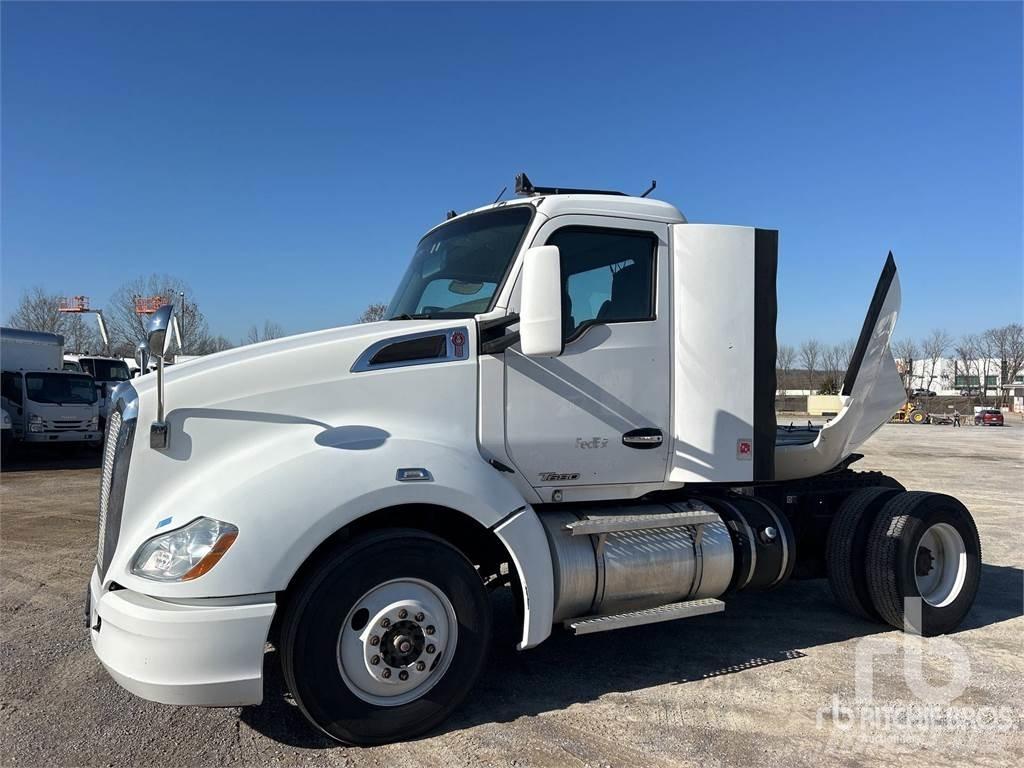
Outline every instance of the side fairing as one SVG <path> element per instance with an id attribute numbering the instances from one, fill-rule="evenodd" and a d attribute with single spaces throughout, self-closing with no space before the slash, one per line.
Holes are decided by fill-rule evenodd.
<path id="1" fill-rule="evenodd" d="M 812 476 L 829 470 L 853 452 L 888 420 L 905 401 L 906 394 L 890 348 L 891 341 L 901 304 L 901 290 L 895 262 L 890 252 L 875 290 L 844 384 L 841 409 L 837 416 L 824 426 L 812 443 L 800 445 L 779 445 L 776 449 L 776 480 L 786 480 Z"/>

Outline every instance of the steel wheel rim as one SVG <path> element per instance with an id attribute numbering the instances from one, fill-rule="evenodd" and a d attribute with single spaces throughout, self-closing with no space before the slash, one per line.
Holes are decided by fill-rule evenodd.
<path id="1" fill-rule="evenodd" d="M 364 701 L 380 706 L 399 706 L 420 698 L 438 683 L 449 667 L 457 642 L 457 619 L 451 602 L 437 586 L 419 579 L 403 578 L 384 582 L 369 590 L 353 604 L 339 633 L 337 648 L 337 663 L 342 679 L 351 692 Z"/>
<path id="2" fill-rule="evenodd" d="M 966 578 L 967 564 L 966 546 L 960 534 L 951 524 L 939 523 L 928 528 L 919 541 L 915 557 L 915 579 L 918 593 L 928 605 L 939 608 L 944 607 L 956 600 L 962 590 Z"/>

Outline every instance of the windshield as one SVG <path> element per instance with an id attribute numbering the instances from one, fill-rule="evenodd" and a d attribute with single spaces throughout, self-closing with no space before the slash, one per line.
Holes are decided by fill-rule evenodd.
<path id="1" fill-rule="evenodd" d="M 96 381 L 126 381 L 130 379 L 130 373 L 127 364 L 123 361 L 98 358 L 80 358 L 79 362 L 83 371 L 91 374 Z"/>
<path id="2" fill-rule="evenodd" d="M 422 239 L 387 311 L 388 319 L 440 317 L 468 317 L 488 310 L 496 290 L 509 267 L 533 215 L 533 206 L 516 205 L 491 210 L 454 221 L 438 228 Z"/>
<path id="3" fill-rule="evenodd" d="M 33 402 L 55 404 L 92 404 L 97 401 L 96 386 L 92 378 L 83 374 L 55 373 L 27 373 L 25 377 L 27 396 Z"/>

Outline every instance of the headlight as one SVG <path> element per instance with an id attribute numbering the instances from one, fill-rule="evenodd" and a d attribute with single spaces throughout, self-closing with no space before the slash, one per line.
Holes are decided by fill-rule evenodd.
<path id="1" fill-rule="evenodd" d="M 41 417 L 36 414 L 32 414 L 29 419 L 29 432 L 44 432 L 44 423 Z"/>
<path id="2" fill-rule="evenodd" d="M 98 416 L 89 420 L 86 427 L 87 431 L 93 431 L 98 430 L 99 426 L 99 421 Z"/>
<path id="3" fill-rule="evenodd" d="M 135 575 L 157 581 L 170 582 L 191 580 L 197 578 L 212 569 L 237 538 L 238 529 L 233 525 L 205 517 L 197 519 L 180 529 L 156 536 L 143 544 L 134 557 L 131 570 Z"/>

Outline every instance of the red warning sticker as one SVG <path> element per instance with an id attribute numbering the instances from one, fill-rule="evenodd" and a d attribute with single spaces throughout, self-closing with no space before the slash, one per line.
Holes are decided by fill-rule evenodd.
<path id="1" fill-rule="evenodd" d="M 751 439 L 739 439 L 737 442 L 737 460 L 751 460 L 752 458 L 753 448 Z"/>

